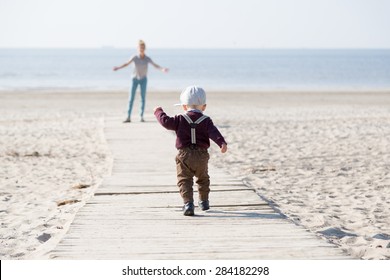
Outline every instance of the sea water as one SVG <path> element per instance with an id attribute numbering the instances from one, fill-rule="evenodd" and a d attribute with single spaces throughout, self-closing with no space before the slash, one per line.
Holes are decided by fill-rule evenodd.
<path id="1" fill-rule="evenodd" d="M 297 50 L 243 49 L 148 49 L 146 53 L 156 63 L 169 69 L 169 73 L 162 73 L 149 64 L 148 79 L 148 90 L 180 90 L 189 85 L 197 84 L 208 90 L 222 90 L 226 91 L 249 90 L 366 90 L 390 90 L 390 50 L 313 50 L 307 49 Z M 127 90 L 131 84 L 133 65 L 115 72 L 111 69 L 126 62 L 136 53 L 136 49 L 100 48 L 98 49 L 0 49 L 0 90 L 72 89 L 91 90 Z"/>

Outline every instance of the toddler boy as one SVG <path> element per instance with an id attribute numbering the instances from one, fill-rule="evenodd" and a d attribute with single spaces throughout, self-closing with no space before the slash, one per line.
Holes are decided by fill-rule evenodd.
<path id="1" fill-rule="evenodd" d="M 166 114 L 161 107 L 155 107 L 154 112 L 157 119 L 162 126 L 169 130 L 174 130 L 176 133 L 176 147 L 179 153 L 176 157 L 177 177 L 177 184 L 184 202 L 183 213 L 186 216 L 194 216 L 193 179 L 195 175 L 199 194 L 199 200 L 198 204 L 201 210 L 205 211 L 210 208 L 209 203 L 210 181 L 208 173 L 208 165 L 209 155 L 207 150 L 210 146 L 210 138 L 220 147 L 222 153 L 227 152 L 227 144 L 224 138 L 219 131 L 214 125 L 210 117 L 204 115 L 203 112 L 206 108 L 206 94 L 204 90 L 197 86 L 189 86 L 180 95 L 181 106 L 186 113 L 170 117 Z"/>

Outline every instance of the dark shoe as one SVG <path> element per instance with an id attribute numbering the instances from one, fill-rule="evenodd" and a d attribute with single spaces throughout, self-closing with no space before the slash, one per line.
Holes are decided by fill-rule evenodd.
<path id="1" fill-rule="evenodd" d="M 131 121 L 130 117 L 127 118 L 127 119 L 122 122 L 124 123 L 130 123 Z"/>
<path id="2" fill-rule="evenodd" d="M 194 214 L 194 204 L 191 202 L 189 202 L 185 204 L 183 208 L 183 214 L 186 216 L 193 216 Z"/>
<path id="3" fill-rule="evenodd" d="M 140 122 L 145 122 L 144 118 L 142 116 L 140 119 Z"/>
<path id="4" fill-rule="evenodd" d="M 209 201 L 207 200 L 203 201 L 200 201 L 198 202 L 199 208 L 203 211 L 209 210 L 210 206 L 209 205 Z"/>

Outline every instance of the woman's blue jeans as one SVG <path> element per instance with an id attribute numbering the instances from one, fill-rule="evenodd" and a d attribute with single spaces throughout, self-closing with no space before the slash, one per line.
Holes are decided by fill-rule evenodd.
<path id="1" fill-rule="evenodd" d="M 130 119 L 132 111 L 132 110 L 136 92 L 138 85 L 140 85 L 141 93 L 141 99 L 140 116 L 143 117 L 144 113 L 146 98 L 146 97 L 147 77 L 145 77 L 141 79 L 133 78 L 132 86 L 131 90 L 129 94 L 128 116 Z"/>

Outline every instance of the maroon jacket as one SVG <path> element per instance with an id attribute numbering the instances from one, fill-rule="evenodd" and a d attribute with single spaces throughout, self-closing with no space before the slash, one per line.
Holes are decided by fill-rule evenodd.
<path id="1" fill-rule="evenodd" d="M 189 124 L 185 118 L 181 115 L 177 115 L 173 117 L 169 117 L 162 109 L 158 109 L 154 113 L 157 119 L 162 126 L 169 130 L 174 130 L 177 136 L 176 141 L 176 148 L 180 149 L 192 146 L 191 145 L 191 128 Z M 196 141 L 197 147 L 206 149 L 210 147 L 210 143 L 209 139 L 211 139 L 220 147 L 226 142 L 224 138 L 219 131 L 214 125 L 211 119 L 207 118 L 200 123 L 196 127 Z M 194 122 L 203 115 L 201 112 L 186 112 Z"/>

